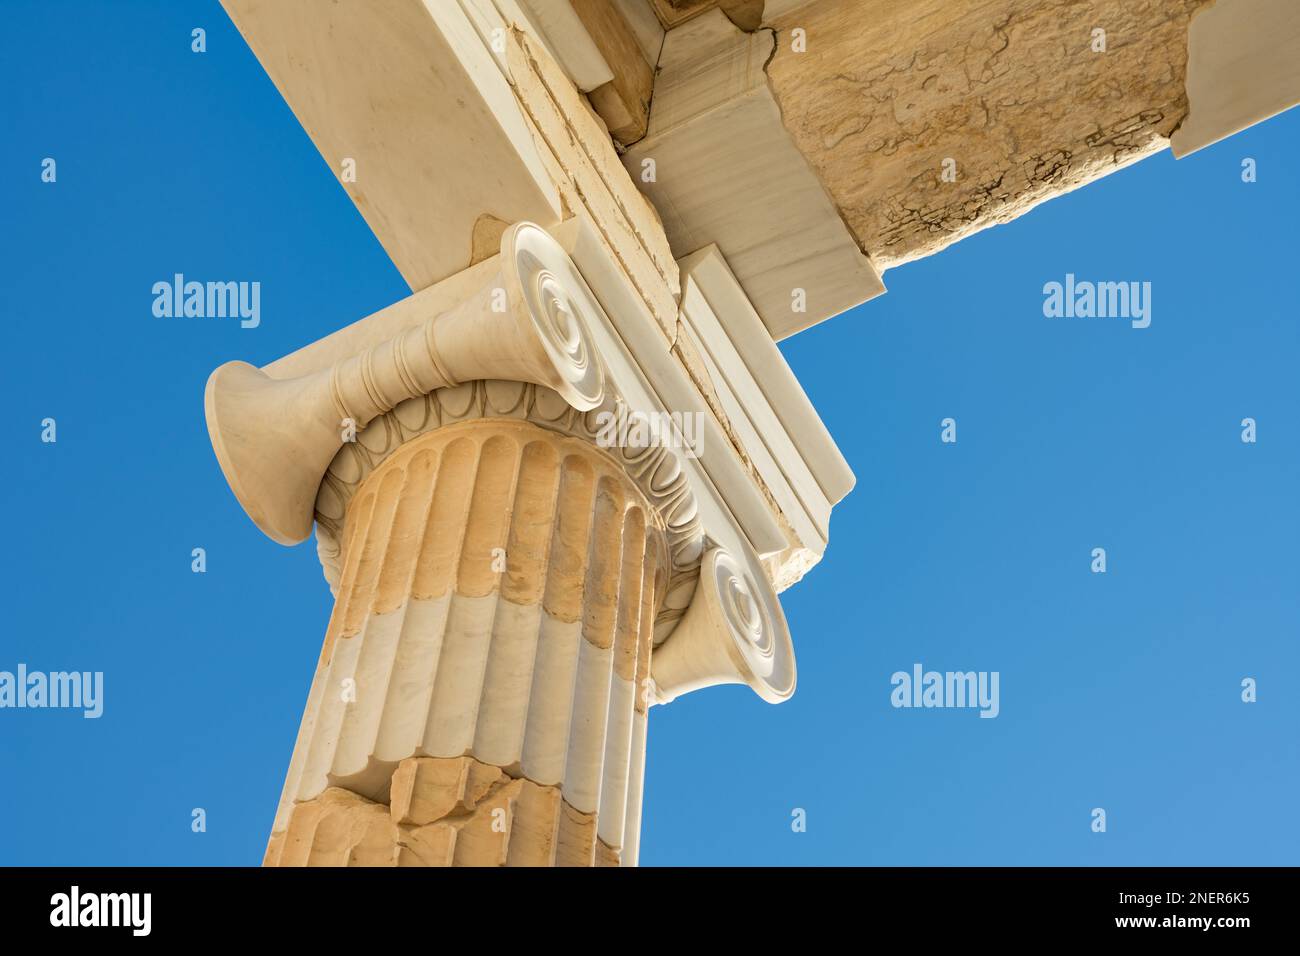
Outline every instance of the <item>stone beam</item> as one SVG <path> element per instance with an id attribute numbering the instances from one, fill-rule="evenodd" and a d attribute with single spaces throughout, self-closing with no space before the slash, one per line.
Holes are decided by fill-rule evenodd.
<path id="1" fill-rule="evenodd" d="M 519 0 L 519 10 L 580 92 L 584 93 L 617 143 L 632 143 L 645 134 L 654 72 L 663 33 L 649 7 L 641 0 L 613 4 L 607 0 Z"/>
<path id="2" fill-rule="evenodd" d="M 1187 87 L 1190 111 L 1186 122 L 1172 135 L 1171 146 L 1176 157 L 1182 157 L 1300 103 L 1300 5 L 1291 0 L 1218 0 L 1216 5 L 1195 18 L 1190 30 Z"/>
<path id="3" fill-rule="evenodd" d="M 1013 219 L 1038 204 L 1163 149 L 1189 113 L 1186 89 L 1188 27 L 1210 0 L 915 0 L 905 3 L 853 0 L 817 0 L 776 21 L 777 50 L 766 72 L 794 140 L 818 174 L 861 247 L 881 270 L 932 254 L 977 231 Z M 795 28 L 805 31 L 806 53 L 793 43 Z"/>
<path id="4" fill-rule="evenodd" d="M 1300 100 L 1300 6 L 1280 0 L 1145 0 L 921 0 L 910 4 L 849 0 L 773 0 L 755 7 L 686 0 L 655 0 L 653 6 L 665 26 L 646 136 L 622 154 L 628 172 L 659 211 L 675 255 L 683 257 L 712 244 L 723 254 L 773 339 L 783 338 L 882 293 L 885 269 L 931 254 L 981 229 L 1011 220 L 1038 204 L 1172 145 L 1179 156 L 1271 115 Z"/>
<path id="5" fill-rule="evenodd" d="M 645 58 L 636 36 L 620 8 L 606 0 L 567 0 L 613 72 L 611 82 L 590 91 L 588 97 L 616 140 L 623 144 L 635 142 L 645 134 L 653 85 L 653 64 Z"/>
<path id="6" fill-rule="evenodd" d="M 773 31 L 743 32 L 718 9 L 708 9 L 665 34 L 647 135 L 623 153 L 623 162 L 632 178 L 659 211 L 669 242 L 679 259 L 713 244 L 721 251 L 773 339 L 781 339 L 848 309 L 884 291 L 879 274 L 859 248 L 814 170 L 783 123 L 782 111 L 763 70 L 775 51 Z"/>
<path id="7" fill-rule="evenodd" d="M 223 0 L 224 8 L 410 287 L 417 291 L 466 268 L 487 248 L 489 255 L 506 224 L 523 219 L 550 226 L 564 218 L 560 194 L 544 167 L 508 84 L 494 60 L 492 46 L 483 43 L 456 3 L 415 0 L 358 0 L 323 5 L 312 0 Z"/>

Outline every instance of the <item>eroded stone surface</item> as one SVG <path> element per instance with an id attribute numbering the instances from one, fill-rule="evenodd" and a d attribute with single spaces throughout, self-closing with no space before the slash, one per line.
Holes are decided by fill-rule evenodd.
<path id="1" fill-rule="evenodd" d="M 788 129 L 823 181 L 852 232 L 878 268 L 887 268 L 934 253 L 975 231 L 1016 218 L 1040 202 L 1087 183 L 1165 147 L 1189 109 L 1184 87 L 1188 28 L 1192 16 L 1212 0 L 915 0 L 905 4 L 855 0 L 825 0 L 798 9 L 776 23 L 779 43 L 767 70 Z M 806 31 L 806 53 L 792 51 L 792 30 Z M 1092 51 L 1095 29 L 1105 30 L 1106 52 Z M 941 174 L 946 160 L 955 161 L 956 182 L 945 182 Z"/>
<path id="2" fill-rule="evenodd" d="M 667 579 L 663 520 L 614 456 L 586 441 L 524 422 L 488 418 L 445 425 L 401 444 L 361 481 L 347 508 L 338 595 L 267 859 L 294 865 L 442 865 L 449 853 L 453 865 L 549 865 L 566 840 L 557 838 L 562 799 L 589 820 L 609 846 L 619 851 L 638 812 L 644 733 L 638 733 L 636 683 L 648 676 L 654 627 Z M 570 855 L 587 859 L 591 839 L 576 830 Z M 509 836 L 516 822 L 525 836 Z"/>
<path id="3" fill-rule="evenodd" d="M 540 786 L 526 779 L 510 777 L 497 768 L 468 757 L 451 758 L 409 758 L 394 772 L 392 805 L 372 801 L 342 788 L 329 788 L 318 796 L 293 806 L 286 830 L 277 835 L 267 850 L 265 866 L 488 866 L 621 865 L 621 852 L 596 838 L 595 814 L 584 814 L 565 803 L 557 787 Z"/>

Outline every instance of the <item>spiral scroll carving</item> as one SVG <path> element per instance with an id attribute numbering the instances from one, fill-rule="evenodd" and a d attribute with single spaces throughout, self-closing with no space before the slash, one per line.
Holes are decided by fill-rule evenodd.
<path id="1" fill-rule="evenodd" d="M 535 225 L 525 223 L 514 226 L 509 237 L 512 241 L 503 243 L 505 273 L 519 291 L 542 344 L 563 382 L 560 391 L 576 407 L 589 408 L 599 403 L 603 392 L 602 368 L 590 342 L 588 327 L 600 321 L 594 313 L 599 309 L 570 258 L 549 234 Z"/>
<path id="2" fill-rule="evenodd" d="M 777 599 L 765 579 L 759 584 L 749 569 L 724 549 L 719 548 L 712 552 L 713 560 L 707 563 L 711 576 L 710 585 L 714 588 L 726 627 L 737 651 L 748 665 L 754 677 L 773 689 L 778 696 L 787 696 L 793 687 L 793 659 L 789 652 L 788 630 L 783 619 Z"/>

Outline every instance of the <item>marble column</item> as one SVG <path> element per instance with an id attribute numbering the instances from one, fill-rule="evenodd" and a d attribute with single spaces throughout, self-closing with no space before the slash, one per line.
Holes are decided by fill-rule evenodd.
<path id="1" fill-rule="evenodd" d="M 445 425 L 403 444 L 358 486 L 346 510 L 337 597 L 266 862 L 280 865 L 619 864 L 626 831 L 637 826 L 645 734 L 637 692 L 648 675 L 654 624 L 667 580 L 667 544 L 662 520 L 615 458 L 590 443 L 525 422 L 488 418 Z"/>
<path id="2" fill-rule="evenodd" d="M 277 542 L 296 543 L 315 531 L 321 563 L 335 601 L 263 862 L 277 866 L 633 865 L 637 862 L 649 707 L 718 683 L 743 683 L 771 703 L 787 699 L 796 685 L 792 644 L 768 570 L 714 482 L 725 478 L 742 504 L 755 499 L 730 445 L 689 446 L 642 371 L 662 358 L 634 354 L 562 246 L 535 224 L 519 223 L 503 233 L 500 254 L 263 368 L 233 361 L 213 372 L 205 407 L 214 450 L 235 496 L 258 527 Z M 624 430 L 613 426 L 629 411 L 658 425 Z"/>

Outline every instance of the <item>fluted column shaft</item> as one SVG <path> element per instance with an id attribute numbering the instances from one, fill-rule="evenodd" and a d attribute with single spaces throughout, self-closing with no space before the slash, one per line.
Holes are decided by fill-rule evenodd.
<path id="1" fill-rule="evenodd" d="M 666 585 L 666 542 L 660 517 L 614 458 L 589 443 L 524 422 L 482 418 L 440 428 L 407 442 L 367 476 L 348 506 L 337 596 L 266 857 L 267 865 L 585 865 L 635 862 L 644 763 L 646 698 L 654 624 Z"/>

